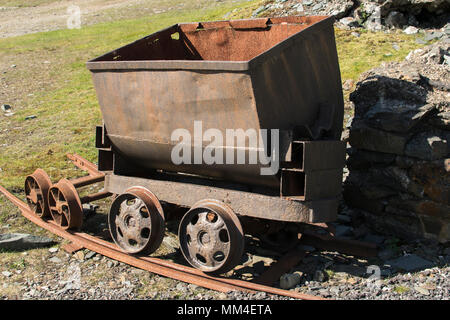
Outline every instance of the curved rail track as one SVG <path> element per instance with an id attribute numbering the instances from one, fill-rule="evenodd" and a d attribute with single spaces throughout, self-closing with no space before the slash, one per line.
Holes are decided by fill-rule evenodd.
<path id="1" fill-rule="evenodd" d="M 0 192 L 4 194 L 9 200 L 19 208 L 23 216 L 32 222 L 58 236 L 70 241 L 73 247 L 81 248 L 85 248 L 110 258 L 150 272 L 181 281 L 194 284 L 206 288 L 221 292 L 238 291 L 243 291 L 254 292 L 259 291 L 304 300 L 327 300 L 323 298 L 281 289 L 261 284 L 236 279 L 232 279 L 208 275 L 197 269 L 153 257 L 132 255 L 126 253 L 115 244 L 85 233 L 68 230 L 56 222 L 49 220 L 44 220 L 33 212 L 27 204 L 0 186 Z M 85 180 L 89 180 L 97 182 L 101 180 L 99 178 L 102 174 L 97 171 L 95 166 L 77 155 L 69 155 L 69 157 L 74 163 L 78 167 L 89 172 L 89 176 L 78 179 Z"/>

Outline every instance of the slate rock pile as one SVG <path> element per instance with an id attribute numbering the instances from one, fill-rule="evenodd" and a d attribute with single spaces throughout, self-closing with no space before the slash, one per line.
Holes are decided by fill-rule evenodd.
<path id="1" fill-rule="evenodd" d="M 316 15 L 329 15 L 333 16 L 343 25 L 349 27 L 364 27 L 370 30 L 375 31 L 393 28 L 399 28 L 403 29 L 411 26 L 423 29 L 440 29 L 449 21 L 450 15 L 450 1 L 446 0 L 274 0 L 267 2 L 253 12 L 253 16 Z"/>
<path id="2" fill-rule="evenodd" d="M 377 231 L 393 234 L 406 238 L 422 237 L 445 242 L 450 240 L 450 85 L 450 45 L 440 42 L 411 52 L 403 62 L 392 62 L 362 74 L 354 92 L 350 96 L 355 112 L 350 130 L 347 166 L 349 173 L 344 184 L 344 197 L 348 205 L 362 209 L 361 214 Z"/>

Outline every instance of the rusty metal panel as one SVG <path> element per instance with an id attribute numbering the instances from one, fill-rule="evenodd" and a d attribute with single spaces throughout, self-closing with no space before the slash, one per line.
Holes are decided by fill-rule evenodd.
<path id="1" fill-rule="evenodd" d="M 177 204 L 186 207 L 190 207 L 198 201 L 207 198 L 216 199 L 230 205 L 237 214 L 246 216 L 284 221 L 312 223 L 334 221 L 337 216 L 338 198 L 333 198 L 314 201 L 294 201 L 281 198 L 277 195 L 269 195 L 252 192 L 215 187 L 216 183 L 205 180 L 203 185 L 195 183 L 131 177 L 112 175 L 107 175 L 105 181 L 105 190 L 109 192 L 119 194 L 124 192 L 128 188 L 136 185 L 145 187 L 152 191 L 161 201 Z"/>
<path id="2" fill-rule="evenodd" d="M 261 165 L 174 165 L 170 157 L 175 143 L 170 138 L 174 129 L 183 128 L 193 132 L 193 121 L 201 121 L 205 129 L 214 128 L 225 134 L 225 129 L 278 129 L 284 131 L 302 128 L 299 132 L 308 133 L 307 139 L 339 139 L 342 131 L 343 101 L 332 18 L 323 16 L 309 17 L 289 17 L 179 24 L 143 38 L 88 62 L 87 66 L 92 72 L 94 84 L 111 144 L 116 153 L 131 165 L 152 171 L 156 169 L 174 172 L 181 172 L 271 188 L 279 190 L 281 173 L 271 176 L 260 176 Z M 314 157 L 305 154 L 310 147 L 305 144 L 304 168 L 314 168 Z M 223 143 L 223 149 L 233 148 Z M 280 145 L 286 145 L 286 141 L 281 141 Z"/>
<path id="3" fill-rule="evenodd" d="M 288 199 L 301 201 L 317 199 L 323 199 L 337 197 L 342 193 L 342 169 L 336 169 L 305 172 L 294 169 L 283 169 L 281 176 L 281 196 Z"/>
<path id="4" fill-rule="evenodd" d="M 346 143 L 342 141 L 328 140 L 322 140 L 320 141 L 293 141 L 290 143 L 284 159 L 287 162 L 283 164 L 283 167 L 290 168 L 295 168 L 304 172 L 332 169 L 340 169 L 345 166 L 346 148 Z"/>
<path id="5" fill-rule="evenodd" d="M 332 24 L 322 23 L 299 32 L 296 37 L 289 38 L 278 46 L 251 61 L 259 67 L 251 68 L 252 81 L 260 125 L 265 128 L 291 129 L 295 127 L 302 126 L 314 133 L 313 139 L 325 138 L 339 140 L 342 132 L 343 114 L 344 107 L 339 68 L 333 28 Z"/>

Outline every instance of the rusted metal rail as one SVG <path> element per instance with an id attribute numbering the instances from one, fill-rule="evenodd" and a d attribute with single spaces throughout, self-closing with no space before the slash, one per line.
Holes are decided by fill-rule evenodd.
<path id="1" fill-rule="evenodd" d="M 276 288 L 265 285 L 234 279 L 210 276 L 196 269 L 156 258 L 147 256 L 135 256 L 127 254 L 115 244 L 101 239 L 85 233 L 70 231 L 57 221 L 46 221 L 30 209 L 29 205 L 25 203 L 9 192 L 0 185 L 0 192 L 4 194 L 11 202 L 19 208 L 23 216 L 37 225 L 71 242 L 66 248 L 73 252 L 85 248 L 110 258 L 133 266 L 154 273 L 181 281 L 198 285 L 210 289 L 222 292 L 228 292 L 233 290 L 254 292 L 261 291 L 273 294 L 304 300 L 325 300 L 324 298 Z M 104 180 L 104 174 L 97 171 L 96 166 L 81 157 L 77 155 L 68 155 L 68 158 L 72 160 L 76 166 L 83 170 L 88 171 L 89 176 L 77 179 L 79 181 L 82 179 L 98 182 Z M 81 198 L 82 202 L 95 200 L 104 198 L 105 192 L 101 192 Z"/>
<path id="2" fill-rule="evenodd" d="M 227 292 L 235 290 L 242 291 L 260 291 L 305 300 L 322 300 L 323 298 L 280 289 L 239 280 L 216 277 L 209 276 L 196 269 L 156 258 L 150 257 L 142 257 L 132 256 L 125 253 L 118 247 L 114 244 L 81 232 L 70 232 L 65 230 L 53 222 L 46 222 L 34 214 L 30 209 L 28 205 L 10 193 L 4 188 L 0 186 L 0 191 L 13 203 L 20 209 L 24 217 L 39 226 L 63 238 L 72 242 L 74 247 L 83 247 L 113 259 L 154 273 L 181 281 L 198 285 L 210 289 L 223 292 Z"/>

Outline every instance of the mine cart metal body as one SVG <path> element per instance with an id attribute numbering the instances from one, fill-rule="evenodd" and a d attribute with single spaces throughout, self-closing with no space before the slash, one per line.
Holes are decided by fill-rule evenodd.
<path id="1" fill-rule="evenodd" d="M 143 38 L 88 62 L 103 115 L 104 126 L 98 128 L 99 170 L 111 171 L 106 180 L 106 189 L 117 194 L 134 184 L 146 185 L 162 200 L 188 206 L 209 194 L 231 204 L 238 214 L 285 221 L 319 222 L 333 220 L 336 214 L 344 161 L 344 147 L 340 140 L 343 118 L 343 99 L 332 17 L 312 16 L 178 24 Z M 281 168 L 277 175 L 260 175 L 261 164 L 227 165 L 173 164 L 171 152 L 175 144 L 171 139 L 172 132 L 179 128 L 193 129 L 194 121 L 201 121 L 204 129 L 215 128 L 225 133 L 225 129 L 280 129 L 280 152 Z M 224 142 L 223 148 L 234 148 Z"/>
<path id="2" fill-rule="evenodd" d="M 332 17 L 309 16 L 177 24 L 87 62 L 87 67 L 91 71 L 103 117 L 103 125 L 97 127 L 96 146 L 99 150 L 98 170 L 105 172 L 105 192 L 117 194 L 108 217 L 112 238 L 125 251 L 131 253 L 151 253 L 158 247 L 164 235 L 164 213 L 159 200 L 190 209 L 180 221 L 178 233 L 181 251 L 191 265 L 205 272 L 226 272 L 238 263 L 244 248 L 244 234 L 241 221 L 254 218 L 273 221 L 315 223 L 335 221 L 341 191 L 342 173 L 345 157 L 345 144 L 340 141 L 343 119 L 343 99 Z M 278 132 L 278 166 L 273 174 L 261 174 L 270 164 L 262 162 L 195 162 L 195 153 L 202 155 L 210 146 L 208 141 L 195 136 L 197 123 L 204 131 L 211 129 L 225 137 L 230 129 L 244 133 L 244 145 L 237 145 L 234 138 L 215 141 L 214 150 L 232 151 L 234 161 L 239 151 L 248 159 L 256 150 L 274 159 L 273 132 Z M 172 152 L 179 142 L 172 135 L 181 128 L 195 137 L 185 150 L 189 161 L 175 163 Z M 250 145 L 250 130 L 268 133 L 264 144 Z"/>

